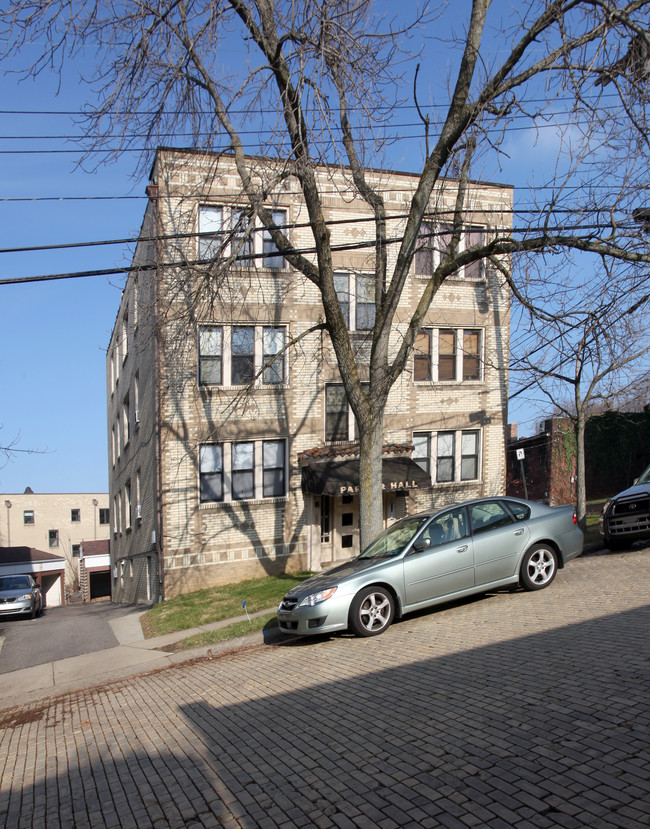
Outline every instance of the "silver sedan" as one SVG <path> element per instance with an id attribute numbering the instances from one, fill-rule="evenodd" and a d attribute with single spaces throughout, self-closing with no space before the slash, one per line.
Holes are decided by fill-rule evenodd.
<path id="1" fill-rule="evenodd" d="M 571 506 L 555 507 L 508 497 L 496 497 L 472 500 L 402 519 L 383 532 L 355 559 L 306 580 L 286 594 L 278 609 L 279 630 L 289 634 L 319 634 L 350 629 L 358 636 L 372 636 L 382 633 L 396 617 L 437 604 L 509 585 L 521 584 L 527 591 L 546 588 L 553 580 L 558 569 L 583 551 L 583 535 L 577 524 L 575 509 Z"/>

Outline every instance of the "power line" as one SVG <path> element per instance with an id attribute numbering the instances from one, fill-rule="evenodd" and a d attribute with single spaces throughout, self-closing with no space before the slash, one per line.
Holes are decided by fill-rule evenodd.
<path id="1" fill-rule="evenodd" d="M 0 254 L 12 254 L 76 249 L 80 248 L 121 245 L 163 241 L 170 241 L 210 236 L 210 233 L 188 232 L 164 235 L 128 237 L 104 240 L 99 240 L 4 248 L 0 248 Z M 474 210 L 468 209 L 463 213 L 471 218 L 472 214 L 508 216 L 515 215 L 525 215 L 532 211 L 524 210 Z M 375 223 L 374 216 L 333 220 L 326 222 L 328 227 L 341 225 Z M 436 211 L 435 216 L 425 216 L 425 221 L 435 219 L 439 221 L 444 216 L 453 216 L 454 210 Z M 508 233 L 540 232 L 542 227 L 509 228 Z M 591 230 L 604 229 L 599 225 L 568 225 L 573 230 Z M 554 209 L 545 215 L 559 216 L 564 215 L 573 215 L 574 211 L 567 209 Z M 386 217 L 387 222 L 402 220 L 408 218 L 408 213 L 402 214 L 391 214 Z M 308 222 L 289 224 L 286 229 L 294 230 L 307 228 L 312 225 Z M 265 227 L 254 227 L 250 233 L 264 233 Z M 620 229 L 632 229 L 636 227 L 633 223 L 628 227 L 621 223 L 616 226 Z M 612 208 L 602 207 L 598 211 L 609 215 Z M 553 233 L 565 229 L 565 226 L 557 226 L 549 230 Z M 440 234 L 433 233 L 421 234 L 421 238 L 433 237 Z"/>
<path id="2" fill-rule="evenodd" d="M 203 266 L 213 263 L 215 259 L 183 260 L 159 264 L 131 265 L 120 268 L 116 268 L 70 272 L 65 273 L 0 279 L 0 285 L 17 284 L 75 278 L 80 278 L 126 274 L 137 271 Z M 331 245 L 332 252 L 341 252 L 374 248 L 377 244 L 376 239 L 349 244 Z M 292 248 L 288 250 L 275 252 L 272 256 L 284 258 L 294 255 L 304 256 L 317 253 L 316 247 L 310 247 L 299 249 Z M 235 258 L 237 263 L 248 261 L 252 262 L 268 257 L 268 253 L 243 254 Z M 212 237 L 216 234 L 188 233 L 170 238 Z M 399 236 L 383 240 L 383 244 L 387 246 L 402 243 L 403 237 Z M 426 234 L 421 234 L 421 238 L 443 237 L 445 232 L 436 231 Z M 582 226 L 571 226 L 571 230 L 583 230 L 598 229 L 597 226 L 586 225 Z M 547 233 L 562 231 L 562 227 L 546 228 L 540 229 Z M 145 242 L 154 241 L 156 237 L 139 240 Z M 508 229 L 509 233 L 521 232 L 516 229 Z M 355 221 L 355 219 L 337 221 L 347 223 Z M 524 228 L 525 232 L 532 228 Z"/>

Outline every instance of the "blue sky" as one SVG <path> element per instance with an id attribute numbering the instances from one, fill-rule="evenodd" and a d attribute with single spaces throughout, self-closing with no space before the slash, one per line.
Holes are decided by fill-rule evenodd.
<path id="1" fill-rule="evenodd" d="M 15 445 L 9 462 L 0 468 L 0 492 L 17 494 L 29 486 L 36 492 L 88 492 L 108 490 L 105 390 L 105 354 L 118 306 L 124 277 L 96 277 L 0 286 L 0 446 Z M 68 111 L 78 111 L 88 95 L 72 65 L 57 96 L 57 78 L 43 74 L 35 81 L 18 82 L 14 75 L 0 75 L 1 124 L 0 136 L 0 249 L 136 237 L 146 202 L 144 195 L 146 181 L 132 179 L 136 158 L 128 153 L 117 163 L 92 172 L 76 167 L 78 156 L 70 142 L 44 137 L 80 134 Z M 2 253 L 1 279 L 119 267 L 130 262 L 129 246 L 118 245 L 57 251 Z M 490 179 L 515 184 L 523 172 L 516 159 L 530 154 L 534 140 L 533 134 L 519 133 L 511 139 L 512 159 L 507 168 L 490 174 Z M 520 401 L 509 417 L 520 422 L 520 434 L 532 432 L 540 413 Z M 535 148 L 537 160 L 558 158 L 553 140 L 548 147 Z M 422 94 L 426 97 L 426 73 L 422 73 Z M 401 159 L 402 147 L 394 165 L 404 169 Z"/>
<path id="2" fill-rule="evenodd" d="M 18 451 L 0 471 L 0 492 L 22 492 L 28 485 L 36 492 L 81 492 L 108 491 L 105 391 L 105 354 L 120 298 L 122 277 L 97 277 L 0 286 L 0 445 L 38 452 Z M 14 150 L 73 149 L 67 142 L 56 140 L 30 140 L 21 137 L 78 134 L 69 116 L 8 115 L 7 110 L 26 112 L 79 110 L 85 91 L 71 78 L 57 98 L 54 76 L 18 84 L 13 76 L 0 77 L 1 122 L 0 159 L 0 248 L 6 248 L 133 237 L 139 229 L 146 200 L 42 200 L 48 198 L 144 195 L 144 182 L 132 182 L 133 157 L 126 157 L 119 163 L 93 174 L 75 168 L 76 153 L 18 153 Z M 125 245 L 74 250 L 2 254 L 0 274 L 2 279 L 122 266 L 129 258 Z"/>

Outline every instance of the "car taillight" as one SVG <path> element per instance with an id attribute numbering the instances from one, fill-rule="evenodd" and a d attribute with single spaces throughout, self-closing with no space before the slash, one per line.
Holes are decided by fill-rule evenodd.
<path id="1" fill-rule="evenodd" d="M 577 514 L 575 508 L 573 514 L 572 519 L 573 517 L 573 522 L 576 526 L 578 523 L 577 518 Z"/>

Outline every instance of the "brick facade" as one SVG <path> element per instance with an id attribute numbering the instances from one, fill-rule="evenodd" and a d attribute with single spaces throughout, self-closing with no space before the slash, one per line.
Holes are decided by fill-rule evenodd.
<path id="1" fill-rule="evenodd" d="M 326 333 L 315 329 L 323 315 L 319 292 L 303 275 L 264 256 L 263 234 L 252 234 L 252 259 L 235 263 L 221 279 L 214 297 L 201 285 L 209 268 L 191 264 L 201 257 L 200 225 L 228 228 L 243 200 L 231 158 L 160 149 L 153 170 L 149 202 L 131 276 L 126 285 L 108 353 L 107 384 L 112 532 L 113 596 L 119 601 L 147 601 L 269 573 L 318 569 L 356 553 L 358 545 L 358 496 L 321 497 L 303 492 L 302 471 L 312 449 L 327 446 L 328 406 L 341 380 Z M 421 452 L 426 444 L 432 487 L 388 490 L 383 500 L 386 523 L 431 504 L 505 491 L 504 441 L 509 343 L 509 294 L 495 271 L 488 269 L 449 278 L 436 296 L 426 318 L 435 364 L 445 331 L 457 344 L 456 360 L 464 360 L 462 342 L 480 342 L 480 371 L 474 379 L 445 382 L 415 381 L 411 363 L 390 392 L 384 423 L 384 444 L 405 446 L 410 457 L 415 434 Z M 326 190 L 325 205 L 335 253 L 334 267 L 349 288 L 351 329 L 363 323 L 362 281 L 374 272 L 373 247 L 357 247 L 372 240 L 375 231 L 367 206 L 354 196 L 343 172 L 321 171 L 321 183 Z M 235 379 L 241 337 L 250 338 L 250 362 L 262 367 L 264 351 L 275 336 L 297 342 L 277 364 L 283 379 L 258 377 L 250 394 Z M 512 189 L 498 185 L 474 184 L 469 195 L 476 223 L 485 233 L 510 221 Z M 313 250 L 312 231 L 296 184 L 288 179 L 274 194 L 273 209 L 282 212 L 293 245 L 300 250 Z M 377 170 L 373 184 L 381 186 L 391 220 L 387 236 L 398 237 L 417 177 Z M 389 346 L 396 350 L 427 279 L 413 275 L 405 288 Z M 437 210 L 453 208 L 456 186 L 445 182 L 432 198 Z M 368 339 L 363 330 L 351 335 L 361 373 Z M 451 480 L 437 483 L 435 469 L 444 448 Z M 205 382 L 201 373 L 220 372 L 217 382 Z M 348 443 L 355 443 L 354 425 L 348 423 Z M 214 234 L 221 245 L 226 230 Z M 283 453 L 283 465 L 271 459 Z"/>

